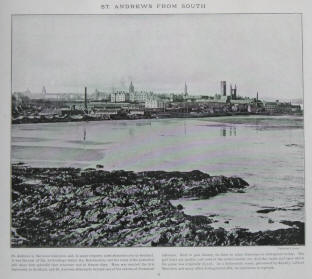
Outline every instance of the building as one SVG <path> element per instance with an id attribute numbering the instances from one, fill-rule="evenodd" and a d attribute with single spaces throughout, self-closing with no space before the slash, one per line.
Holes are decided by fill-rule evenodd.
<path id="1" fill-rule="evenodd" d="M 132 102 L 140 102 L 144 103 L 149 99 L 153 98 L 154 95 L 153 92 L 141 91 L 135 91 L 134 84 L 133 86 L 132 80 L 129 87 L 129 101 Z"/>
<path id="2" fill-rule="evenodd" d="M 231 110 L 234 112 L 250 112 L 254 110 L 254 109 L 253 105 L 252 107 L 253 101 L 254 100 L 247 98 L 243 99 L 239 99 L 235 100 L 231 99 L 230 102 L 231 106 Z"/>
<path id="3" fill-rule="evenodd" d="M 290 102 L 282 102 L 284 103 L 278 102 L 277 108 L 277 112 L 280 113 L 291 113 L 292 111 L 292 106 Z"/>
<path id="4" fill-rule="evenodd" d="M 144 102 L 144 104 L 147 100 L 152 99 L 153 99 L 154 95 L 153 92 L 142 91 L 138 92 L 136 91 L 134 94 L 134 102 Z"/>
<path id="5" fill-rule="evenodd" d="M 276 102 L 264 102 L 264 107 L 266 112 L 271 113 L 276 113 L 277 111 L 278 101 Z"/>
<path id="6" fill-rule="evenodd" d="M 183 102 L 184 100 L 184 95 L 182 94 L 175 94 L 171 93 L 170 96 L 170 102 Z"/>
<path id="7" fill-rule="evenodd" d="M 221 81 L 220 84 L 220 92 L 221 96 L 226 96 L 226 81 Z"/>
<path id="8" fill-rule="evenodd" d="M 236 100 L 237 98 L 237 88 L 236 83 L 234 89 L 231 84 L 230 86 L 230 90 L 231 98 L 232 100 Z"/>
<path id="9" fill-rule="evenodd" d="M 216 99 L 215 98 L 211 99 L 199 99 L 195 100 L 195 104 L 196 102 L 199 106 L 201 110 L 208 111 L 211 113 L 221 113 L 230 111 L 230 109 L 229 96 L 220 96 L 220 98 Z"/>
<path id="10" fill-rule="evenodd" d="M 301 112 L 301 106 L 299 105 L 292 105 L 291 107 L 291 111 L 294 113 L 298 113 Z"/>
<path id="11" fill-rule="evenodd" d="M 118 91 L 115 93 L 111 93 L 111 102 L 114 103 L 128 102 L 130 101 L 130 97 L 128 92 L 122 91 Z"/>
<path id="12" fill-rule="evenodd" d="M 205 96 L 204 98 L 196 99 L 193 101 L 200 103 L 215 103 L 226 104 L 230 102 L 230 96 L 221 96 L 217 94 L 213 97 L 215 98 L 208 98 Z"/>
<path id="13" fill-rule="evenodd" d="M 163 108 L 165 107 L 165 103 L 162 101 L 158 99 L 154 98 L 153 99 L 149 99 L 145 101 L 145 108 L 150 109 L 156 109 Z"/>
<path id="14" fill-rule="evenodd" d="M 291 102 L 279 102 L 277 99 L 276 102 L 264 102 L 264 108 L 266 112 L 271 113 L 289 114 L 294 113 L 299 113 L 301 112 L 301 108 L 300 105 L 292 105 Z"/>
<path id="15" fill-rule="evenodd" d="M 248 105 L 254 102 L 253 99 L 245 98 L 244 99 L 232 100 L 230 100 L 230 103 L 233 104 L 244 104 Z"/>

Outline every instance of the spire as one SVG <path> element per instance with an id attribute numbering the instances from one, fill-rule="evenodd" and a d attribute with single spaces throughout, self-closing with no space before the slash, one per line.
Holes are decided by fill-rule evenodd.
<path id="1" fill-rule="evenodd" d="M 184 93 L 184 95 L 187 96 L 188 94 L 188 90 L 187 85 L 185 80 Z"/>
<path id="2" fill-rule="evenodd" d="M 130 83 L 129 89 L 129 93 L 134 93 L 134 87 L 132 81 Z"/>

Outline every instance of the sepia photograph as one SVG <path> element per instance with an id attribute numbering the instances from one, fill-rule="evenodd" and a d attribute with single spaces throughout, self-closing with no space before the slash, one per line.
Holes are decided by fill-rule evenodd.
<path id="1" fill-rule="evenodd" d="M 143 15 L 139 14 L 89 15 L 12 15 L 11 38 L 11 208 L 10 244 L 12 248 L 151 247 L 192 247 L 305 245 L 305 199 L 303 65 L 302 14 L 240 14 L 163 14 Z"/>

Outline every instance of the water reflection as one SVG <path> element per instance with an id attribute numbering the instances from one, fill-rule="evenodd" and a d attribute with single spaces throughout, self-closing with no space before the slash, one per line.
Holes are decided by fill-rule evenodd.
<path id="1" fill-rule="evenodd" d="M 83 141 L 86 141 L 86 137 L 87 133 L 86 131 L 86 127 L 83 127 Z"/>
<path id="2" fill-rule="evenodd" d="M 151 126 L 151 121 L 146 121 L 142 122 L 138 122 L 137 121 L 136 126 Z"/>
<path id="3" fill-rule="evenodd" d="M 226 137 L 227 136 L 236 136 L 236 127 L 234 126 L 229 126 L 231 127 L 225 126 L 223 127 L 221 127 L 220 130 L 220 136 Z"/>

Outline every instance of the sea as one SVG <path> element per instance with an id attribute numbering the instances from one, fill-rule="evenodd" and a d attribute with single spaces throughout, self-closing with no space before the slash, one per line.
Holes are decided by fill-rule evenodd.
<path id="1" fill-rule="evenodd" d="M 245 228 L 251 231 L 272 230 L 288 227 L 282 221 L 304 221 L 304 122 L 302 116 L 259 116 L 239 116 L 181 119 L 124 120 L 108 121 L 23 124 L 12 125 L 11 136 L 11 163 L 22 162 L 33 167 L 68 167 L 93 168 L 100 164 L 106 170 L 120 170 L 145 171 L 150 170 L 183 171 L 199 170 L 214 175 L 239 176 L 250 184 L 242 193 L 228 192 L 206 200 L 183 199 L 170 201 L 175 205 L 182 204 L 185 214 L 209 216 L 213 220 L 212 227 L 230 229 Z M 267 213 L 260 211 L 269 209 Z"/>

